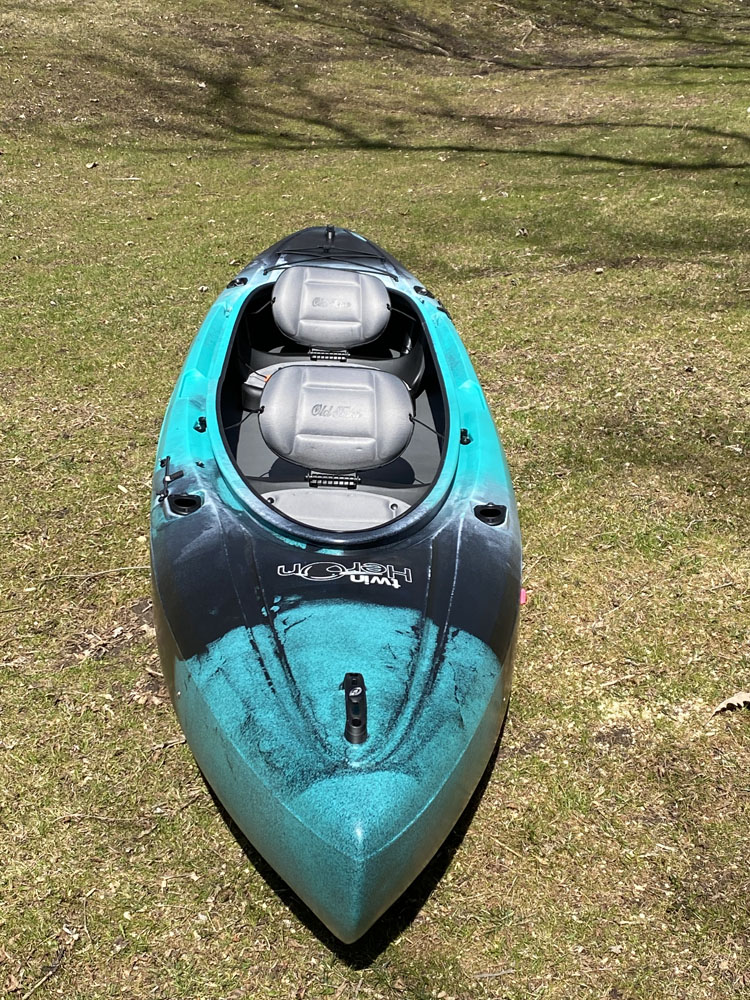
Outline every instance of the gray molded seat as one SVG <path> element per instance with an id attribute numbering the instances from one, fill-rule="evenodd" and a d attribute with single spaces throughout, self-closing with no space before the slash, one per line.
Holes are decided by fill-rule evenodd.
<path id="1" fill-rule="evenodd" d="M 413 434 L 414 405 L 405 383 L 395 376 L 378 370 L 350 366 L 295 365 L 278 369 L 268 380 L 262 394 L 259 421 L 260 432 L 267 446 L 280 457 L 307 469 L 328 472 L 352 472 L 377 468 L 397 458 L 407 446 Z"/>
<path id="2" fill-rule="evenodd" d="M 388 322 L 390 307 L 389 296 L 384 284 L 376 276 L 347 270 L 322 267 L 295 266 L 283 271 L 276 283 L 272 300 L 273 317 L 278 327 L 287 337 L 305 346 L 332 351 L 342 351 L 371 342 L 381 334 Z"/>

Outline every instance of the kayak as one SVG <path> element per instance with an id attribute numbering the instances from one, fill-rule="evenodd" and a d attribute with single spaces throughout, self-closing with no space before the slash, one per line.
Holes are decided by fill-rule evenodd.
<path id="1" fill-rule="evenodd" d="M 154 471 L 150 539 L 155 621 L 163 672 L 186 741 L 211 788 L 250 843 L 336 936 L 348 944 L 363 935 L 419 874 L 452 829 L 482 777 L 501 731 L 510 695 L 521 592 L 521 537 L 507 462 L 477 377 L 445 306 L 391 255 L 353 231 L 331 226 L 302 229 L 265 250 L 228 283 L 211 308 L 190 349 L 165 414 Z"/>

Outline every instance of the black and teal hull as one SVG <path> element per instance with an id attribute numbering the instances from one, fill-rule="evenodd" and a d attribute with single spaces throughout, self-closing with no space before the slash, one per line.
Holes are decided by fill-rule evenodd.
<path id="1" fill-rule="evenodd" d="M 164 674 L 186 739 L 207 781 L 250 842 L 314 912 L 344 943 L 358 939 L 422 870 L 452 828 L 477 785 L 497 741 L 510 694 L 521 581 L 521 547 L 517 513 L 505 458 L 478 380 L 448 314 L 388 255 L 390 279 L 423 316 L 449 412 L 439 473 L 424 499 L 404 516 L 376 529 L 335 533 L 301 526 L 264 503 L 236 466 L 223 429 L 219 395 L 238 314 L 255 287 L 269 280 L 266 271 L 280 245 L 258 258 L 218 297 L 192 346 L 164 419 L 154 477 L 151 541 L 155 618 Z M 344 675 L 362 673 L 367 694 L 367 740 L 355 744 L 345 738 Z"/>

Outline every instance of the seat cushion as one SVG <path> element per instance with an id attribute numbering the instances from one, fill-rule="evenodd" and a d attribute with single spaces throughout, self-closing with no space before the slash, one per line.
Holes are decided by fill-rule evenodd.
<path id="1" fill-rule="evenodd" d="M 375 276 L 347 270 L 322 267 L 293 266 L 282 272 L 275 285 L 272 306 L 274 319 L 280 330 L 289 338 L 303 345 L 337 351 L 344 350 L 373 341 L 384 329 L 389 319 L 390 303 L 388 293 L 382 281 Z"/>
<path id="2" fill-rule="evenodd" d="M 410 441 L 413 431 L 413 403 L 406 385 L 396 376 L 373 369 L 346 366 L 296 365 L 278 369 L 269 379 L 261 396 L 260 431 L 267 445 L 280 457 L 309 469 L 329 472 L 366 470 L 384 465 L 398 457 Z"/>

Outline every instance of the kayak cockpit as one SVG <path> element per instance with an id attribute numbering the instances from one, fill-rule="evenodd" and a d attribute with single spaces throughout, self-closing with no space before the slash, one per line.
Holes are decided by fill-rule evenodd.
<path id="1" fill-rule="evenodd" d="M 238 317 L 220 390 L 220 412 L 227 447 L 244 479 L 258 496 L 290 519 L 315 528 L 338 532 L 372 529 L 401 516 L 421 501 L 439 474 L 448 420 L 444 393 L 423 319 L 412 301 L 366 272 L 327 267 L 295 266 L 282 271 L 276 282 L 262 285 L 249 295 Z"/>

